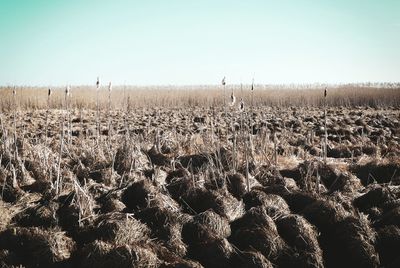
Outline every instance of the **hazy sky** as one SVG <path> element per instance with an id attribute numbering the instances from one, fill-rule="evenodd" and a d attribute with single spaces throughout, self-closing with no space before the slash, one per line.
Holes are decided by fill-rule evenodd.
<path id="1" fill-rule="evenodd" d="M 394 0 L 277 0 L 273 1 L 261 0 L 167 0 L 163 1 L 147 0 L 140 1 L 42 0 L 0 0 L 0 85 L 43 85 L 94 84 L 98 74 L 104 84 L 110 80 L 117 84 L 153 85 L 158 84 L 218 84 L 224 75 L 229 83 L 249 83 L 254 75 L 256 83 L 300 83 L 317 82 L 400 81 L 400 0 Z"/>

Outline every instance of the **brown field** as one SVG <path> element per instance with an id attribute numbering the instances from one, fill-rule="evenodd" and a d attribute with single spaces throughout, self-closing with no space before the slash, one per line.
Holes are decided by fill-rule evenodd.
<path id="1" fill-rule="evenodd" d="M 0 267 L 399 267 L 400 227 L 400 91 L 398 83 L 381 85 L 342 85 L 328 88 L 325 129 L 323 86 L 306 86 L 302 88 L 257 86 L 253 96 L 247 85 L 241 92 L 240 86 L 227 87 L 225 107 L 222 88 L 205 87 L 179 88 L 171 87 L 149 88 L 115 87 L 108 103 L 108 90 L 99 91 L 99 112 L 96 105 L 96 90 L 88 87 L 72 87 L 71 96 L 65 98 L 64 89 L 55 89 L 48 100 L 46 88 L 17 88 L 15 97 L 11 88 L 0 89 Z M 232 87 L 237 99 L 234 106 L 229 105 Z M 245 104 L 244 112 L 237 107 L 242 97 Z"/>

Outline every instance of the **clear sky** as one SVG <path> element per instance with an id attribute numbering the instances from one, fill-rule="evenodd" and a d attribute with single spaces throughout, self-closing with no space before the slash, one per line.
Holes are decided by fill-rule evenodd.
<path id="1" fill-rule="evenodd" d="M 223 76 L 227 76 L 227 83 L 250 83 L 253 75 L 257 83 L 301 83 L 324 82 L 332 83 L 347 82 L 381 81 L 400 82 L 400 0 L 394 0 L 233 0 L 166 0 L 162 1 L 148 0 L 108 0 L 0 0 L 0 85 L 39 85 L 94 84 L 98 75 L 104 83 L 111 80 L 115 84 L 151 85 L 166 84 L 219 84 Z"/>

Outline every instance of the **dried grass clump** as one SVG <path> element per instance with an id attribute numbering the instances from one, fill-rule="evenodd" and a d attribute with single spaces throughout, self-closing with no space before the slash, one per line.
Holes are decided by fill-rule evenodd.
<path id="1" fill-rule="evenodd" d="M 246 193 L 243 197 L 243 200 L 245 205 L 245 209 L 248 210 L 253 207 L 262 206 L 267 198 L 267 194 L 260 189 L 252 189 L 251 191 Z"/>
<path id="2" fill-rule="evenodd" d="M 36 181 L 41 181 L 46 180 L 46 174 L 45 170 L 42 165 L 39 161 L 30 159 L 29 158 L 24 161 L 24 165 L 27 171 L 31 174 L 32 178 Z"/>
<path id="3" fill-rule="evenodd" d="M 132 154 L 132 150 L 129 145 L 125 143 L 117 149 L 115 156 L 113 169 L 120 175 L 122 176 L 124 174 L 129 173 L 132 163 L 134 160 L 134 158 Z"/>
<path id="4" fill-rule="evenodd" d="M 9 208 L 9 205 L 0 200 L 0 232 L 7 228 L 7 227 L 10 222 L 12 218 L 12 216 L 11 212 Z"/>
<path id="5" fill-rule="evenodd" d="M 150 231 L 146 225 L 135 219 L 131 215 L 122 213 L 110 213 L 101 216 L 94 222 L 95 230 L 97 236 L 96 238 L 106 241 L 110 241 L 117 245 L 133 244 L 139 242 L 146 241 L 149 239 Z"/>
<path id="6" fill-rule="evenodd" d="M 400 190 L 398 186 L 382 186 L 378 185 L 373 187 L 366 193 L 354 199 L 353 203 L 355 207 L 361 211 L 366 212 L 371 208 L 376 207 L 383 208 L 386 204 L 394 202 L 400 198 Z"/>
<path id="7" fill-rule="evenodd" d="M 341 173 L 331 185 L 329 189 L 329 192 L 333 192 L 337 191 L 351 195 L 353 195 L 357 192 L 363 188 L 363 187 L 360 180 L 355 176 L 351 174 L 347 173 Z"/>
<path id="8" fill-rule="evenodd" d="M 294 213 L 299 213 L 305 208 L 311 204 L 318 200 L 319 197 L 314 193 L 308 192 L 298 191 L 294 191 L 282 196 L 285 200 L 289 206 L 290 210 Z"/>
<path id="9" fill-rule="evenodd" d="M 58 202 L 59 200 L 60 205 L 58 211 L 57 209 L 58 222 L 60 227 L 64 230 L 68 232 L 68 234 L 73 236 L 75 233 L 79 228 L 79 209 L 76 205 L 72 203 L 74 197 L 73 193 L 71 193 L 64 196 L 60 196 Z"/>
<path id="10" fill-rule="evenodd" d="M 157 201 L 159 201 L 156 197 L 159 191 L 154 185 L 152 185 L 150 181 L 144 179 L 139 181 L 135 182 L 128 186 L 122 194 L 121 198 L 123 203 L 125 204 L 128 209 L 132 210 L 143 209 L 151 206 L 162 205 Z"/>
<path id="11" fill-rule="evenodd" d="M 229 240 L 241 250 L 259 250 L 268 260 L 275 260 L 285 251 L 287 247 L 285 243 L 279 235 L 275 224 L 271 217 L 268 214 L 264 207 L 254 207 L 248 210 L 244 216 L 231 223 L 232 234 Z"/>
<path id="12" fill-rule="evenodd" d="M 239 201 L 228 193 L 223 191 L 215 191 L 206 189 L 203 187 L 194 187 L 183 193 L 179 196 L 177 200 L 185 212 L 189 213 L 193 215 L 203 212 L 209 209 L 213 209 L 216 213 L 230 220 L 236 219 L 242 215 L 244 210 L 243 205 L 241 201 Z M 182 187 L 183 185 L 179 186 Z"/>
<path id="13" fill-rule="evenodd" d="M 347 213 L 348 211 L 348 215 L 357 215 L 357 211 L 354 207 L 352 202 L 353 200 L 353 196 L 345 194 L 343 194 L 340 192 L 335 192 L 325 196 L 324 197 L 327 201 L 335 203 L 339 205 L 344 208 Z"/>
<path id="14" fill-rule="evenodd" d="M 285 200 L 281 197 L 277 195 L 273 194 L 267 194 L 258 190 L 253 189 L 243 197 L 244 203 L 245 201 L 245 206 L 248 211 L 251 207 L 260 206 L 264 207 L 269 216 L 275 219 L 282 217 L 282 216 L 290 213 L 289 207 Z"/>
<path id="15" fill-rule="evenodd" d="M 227 220 L 216 213 L 212 210 L 208 210 L 194 216 L 192 220 L 189 221 L 183 225 L 182 234 L 183 240 L 187 245 L 193 245 L 217 239 L 221 239 L 226 238 L 231 235 L 231 229 L 229 224 Z"/>
<path id="16" fill-rule="evenodd" d="M 58 208 L 58 204 L 55 202 L 49 201 L 51 202 L 44 202 L 43 204 L 39 204 L 33 207 L 29 207 L 19 213 L 13 217 L 13 221 L 14 221 L 19 225 L 25 227 L 45 227 L 43 228 L 54 227 L 58 225 L 58 219 L 56 215 L 56 212 Z"/>
<path id="17" fill-rule="evenodd" d="M 259 251 L 268 259 L 272 261 L 276 261 L 281 254 L 285 251 L 287 246 L 283 240 L 279 235 L 277 231 L 276 227 L 272 220 L 271 220 L 270 224 L 262 226 L 248 227 L 241 228 L 232 233 L 231 237 L 228 239 L 241 250 L 255 250 Z"/>
<path id="18" fill-rule="evenodd" d="M 316 229 L 306 220 L 301 216 L 292 214 L 277 220 L 277 225 L 278 231 L 281 237 L 287 242 L 290 247 L 294 250 L 295 254 L 292 254 L 293 258 L 293 265 L 301 267 L 324 267 L 322 252 L 318 242 L 318 235 Z"/>
<path id="19" fill-rule="evenodd" d="M 159 166 L 163 166 L 167 167 L 171 165 L 171 159 L 167 156 L 163 154 L 157 150 L 156 146 L 154 146 L 149 150 L 147 151 L 147 155 L 153 165 Z"/>
<path id="20" fill-rule="evenodd" d="M 264 225 L 273 226 L 275 225 L 272 218 L 269 216 L 267 211 L 264 207 L 260 206 L 258 207 L 254 207 L 250 209 L 241 217 L 232 222 L 231 223 L 230 225 L 233 233 L 242 228 L 250 228 L 264 226 Z"/>
<path id="21" fill-rule="evenodd" d="M 124 245 L 116 246 L 112 244 L 97 240 L 85 246 L 79 254 L 79 260 L 78 267 L 83 268 L 95 267 L 102 268 L 116 267 L 131 268 L 148 268 L 146 267 L 154 268 L 159 267 L 161 263 L 156 254 L 150 249 L 136 244 L 130 245 Z"/>
<path id="22" fill-rule="evenodd" d="M 69 260 L 73 251 L 75 250 L 75 242 L 70 238 L 65 235 L 65 233 L 55 229 L 46 230 L 34 227 L 27 228 L 21 227 L 17 227 L 8 229 L 0 234 L 0 248 L 9 250 L 16 254 L 16 255 L 23 265 L 32 266 L 46 267 Z"/>
<path id="23" fill-rule="evenodd" d="M 386 183 L 398 181 L 400 174 L 397 170 L 400 170 L 400 162 L 397 158 L 392 160 L 374 160 L 369 162 L 365 164 L 357 165 L 351 168 L 351 171 L 356 174 L 356 175 L 361 181 L 364 186 L 376 182 L 381 184 Z"/>
<path id="24" fill-rule="evenodd" d="M 178 260 L 171 262 L 161 264 L 160 268 L 203 268 L 203 266 L 198 262 L 193 260 L 183 259 L 178 259 Z"/>
<path id="25" fill-rule="evenodd" d="M 186 253 L 185 256 L 180 256 L 171 251 L 167 248 L 159 244 L 155 243 L 151 243 L 150 245 L 158 257 L 161 261 L 162 262 L 160 267 L 165 268 L 170 267 L 170 268 L 174 267 L 191 268 L 202 268 L 203 266 L 198 262 L 192 259 L 187 258 Z"/>
<path id="26" fill-rule="evenodd" d="M 204 169 L 209 166 L 211 158 L 211 156 L 207 154 L 192 154 L 194 155 L 190 155 L 182 156 L 178 157 L 177 160 L 184 168 L 186 168 L 195 174 L 197 174 L 200 170 Z"/>
<path id="27" fill-rule="evenodd" d="M 279 184 L 280 185 L 284 185 L 284 179 L 278 170 L 272 167 L 265 166 L 261 166 L 257 174 L 255 175 L 255 179 L 263 186 L 265 187 Z"/>
<path id="28" fill-rule="evenodd" d="M 182 197 L 186 195 L 193 190 L 195 186 L 194 182 L 191 178 L 184 176 L 186 177 L 181 177 L 173 178 L 170 180 L 167 179 L 167 183 L 166 187 L 169 193 L 173 199 L 179 202 L 181 198 Z"/>
<path id="29" fill-rule="evenodd" d="M 151 237 L 161 240 L 166 247 L 174 253 L 180 256 L 185 256 L 187 251 L 186 245 L 182 241 L 181 231 L 183 223 L 183 219 L 181 219 L 179 213 L 165 208 L 154 207 L 148 208 L 137 213 L 135 216 L 143 222 L 150 228 L 151 232 Z"/>
<path id="30" fill-rule="evenodd" d="M 274 267 L 272 263 L 259 252 L 257 251 L 235 251 L 232 256 L 231 259 L 230 264 L 231 262 L 231 267 L 238 268 L 272 268 Z"/>
<path id="31" fill-rule="evenodd" d="M 101 212 L 104 213 L 118 212 L 122 212 L 126 207 L 124 203 L 123 203 L 118 199 L 111 196 L 107 196 L 101 200 L 99 200 Z"/>
<path id="32" fill-rule="evenodd" d="M 151 248 L 148 248 L 137 245 L 122 245 L 113 249 L 107 254 L 107 258 L 111 265 L 105 267 L 122 267 L 143 268 L 155 268 L 160 266 L 161 262 Z"/>
<path id="33" fill-rule="evenodd" d="M 335 204 L 334 202 L 330 201 L 322 200 L 318 200 L 305 207 L 305 208 L 301 213 L 308 221 L 317 227 L 320 232 L 325 233 L 330 232 L 335 229 L 336 224 L 345 218 L 348 214 L 344 208 L 339 204 Z"/>
<path id="34" fill-rule="evenodd" d="M 217 149 L 212 156 L 214 163 L 217 167 L 222 167 L 223 170 L 228 171 L 232 166 L 233 158 L 234 160 L 233 154 L 231 149 L 225 147 L 221 147 Z"/>
<path id="35" fill-rule="evenodd" d="M 198 261 L 205 267 L 213 267 L 217 268 L 222 267 L 229 267 L 229 262 L 232 254 L 234 250 L 232 246 L 227 239 L 215 239 L 197 244 L 190 245 L 189 249 L 188 256 Z"/>
<path id="36" fill-rule="evenodd" d="M 3 249 L 1 250 L 0 251 L 0 267 L 5 268 L 15 268 L 13 267 L 23 268 L 23 266 L 18 263 L 20 262 L 18 259 L 16 255 L 8 250 Z"/>
<path id="37" fill-rule="evenodd" d="M 18 201 L 24 194 L 24 193 L 19 186 L 15 183 L 14 183 L 13 179 L 10 175 L 5 177 L 1 176 L 0 177 L 0 182 L 1 188 L 0 199 L 4 202 L 10 203 L 14 203 Z"/>
<path id="38" fill-rule="evenodd" d="M 228 221 L 232 221 L 240 217 L 244 214 L 245 210 L 243 202 L 238 200 L 231 195 L 227 192 L 210 191 L 210 199 L 209 208 L 213 209 L 216 213 L 228 219 Z"/>
<path id="39" fill-rule="evenodd" d="M 90 171 L 88 174 L 89 178 L 96 182 L 105 186 L 111 186 L 115 184 L 115 179 L 111 175 L 113 171 L 112 168 L 108 167 L 100 169 Z M 87 179 L 87 177 L 84 178 Z"/>
<path id="40" fill-rule="evenodd" d="M 334 261 L 338 263 L 341 267 L 345 266 L 350 267 L 379 267 L 380 265 L 379 257 L 374 247 L 376 238 L 376 233 L 369 225 L 368 219 L 362 215 L 358 218 L 351 216 L 344 219 L 339 222 L 338 223 L 333 234 L 333 239 L 335 243 L 331 245 L 331 250 L 335 252 L 331 255 L 335 256 Z"/>
<path id="41" fill-rule="evenodd" d="M 398 250 L 400 247 L 400 229 L 398 226 L 390 225 L 382 228 L 378 230 L 378 234 L 376 246 L 382 266 L 387 267 L 397 259 L 399 255 Z"/>
<path id="42" fill-rule="evenodd" d="M 229 174 L 227 177 L 227 188 L 230 193 L 236 198 L 240 200 L 246 192 L 246 179 L 243 175 L 239 173 L 234 173 L 236 174 Z"/>
<path id="43" fill-rule="evenodd" d="M 182 167 L 178 167 L 178 168 L 174 170 L 170 170 L 167 175 L 166 179 L 165 179 L 167 184 L 171 183 L 171 181 L 175 179 L 180 178 L 190 177 L 191 174 L 190 174 L 188 170 Z"/>
<path id="44" fill-rule="evenodd" d="M 395 225 L 399 227 L 400 227 L 400 206 L 399 206 L 383 214 L 380 219 L 377 220 L 375 224 L 376 227 L 381 227 L 389 225 Z"/>

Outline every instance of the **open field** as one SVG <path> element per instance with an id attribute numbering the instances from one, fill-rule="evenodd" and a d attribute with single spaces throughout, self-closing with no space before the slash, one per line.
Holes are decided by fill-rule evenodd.
<path id="1" fill-rule="evenodd" d="M 330 85 L 295 85 L 291 86 L 285 85 L 255 85 L 256 90 L 253 91 L 253 104 L 260 107 L 323 106 L 323 100 L 321 96 L 325 87 L 328 87 L 329 95 L 327 102 L 328 106 L 338 106 L 352 107 L 356 106 L 385 107 L 400 107 L 400 83 L 387 83 L 371 84 Z M 111 96 L 112 107 L 121 109 L 128 108 L 155 107 L 208 107 L 223 106 L 224 91 L 222 86 L 156 86 L 152 87 L 114 86 Z M 33 87 L 17 87 L 16 105 L 21 109 L 47 109 L 47 88 Z M 97 92 L 95 86 L 80 86 L 71 88 L 71 94 L 69 99 L 70 107 L 96 109 L 96 99 Z M 238 102 L 242 98 L 248 107 L 251 102 L 251 85 L 228 85 L 225 90 L 226 102 L 229 102 L 229 97 L 233 89 Z M 0 109 L 7 110 L 14 106 L 13 87 L 2 87 L 0 91 Z M 53 89 L 49 107 L 63 109 L 65 87 Z M 100 107 L 104 109 L 108 108 L 108 91 L 106 85 L 99 90 Z"/>
<path id="2" fill-rule="evenodd" d="M 55 89 L 48 100 L 47 89 L 17 89 L 14 96 L 11 88 L 0 89 L 0 267 L 152 267 L 399 267 L 400 227 L 400 92 L 398 85 L 351 85 L 328 88 L 325 119 L 323 85 L 300 89 L 258 87 L 252 92 L 246 87 L 235 86 L 236 104 L 230 105 L 231 86 L 226 88 L 224 107 L 223 88 L 201 87 L 184 90 L 175 88 L 135 89 L 116 87 L 108 98 L 108 90 L 100 90 L 98 110 L 96 89 L 72 88 L 70 96 L 65 96 L 64 89 Z M 244 101 L 244 110 L 238 109 L 241 97 Z"/>

